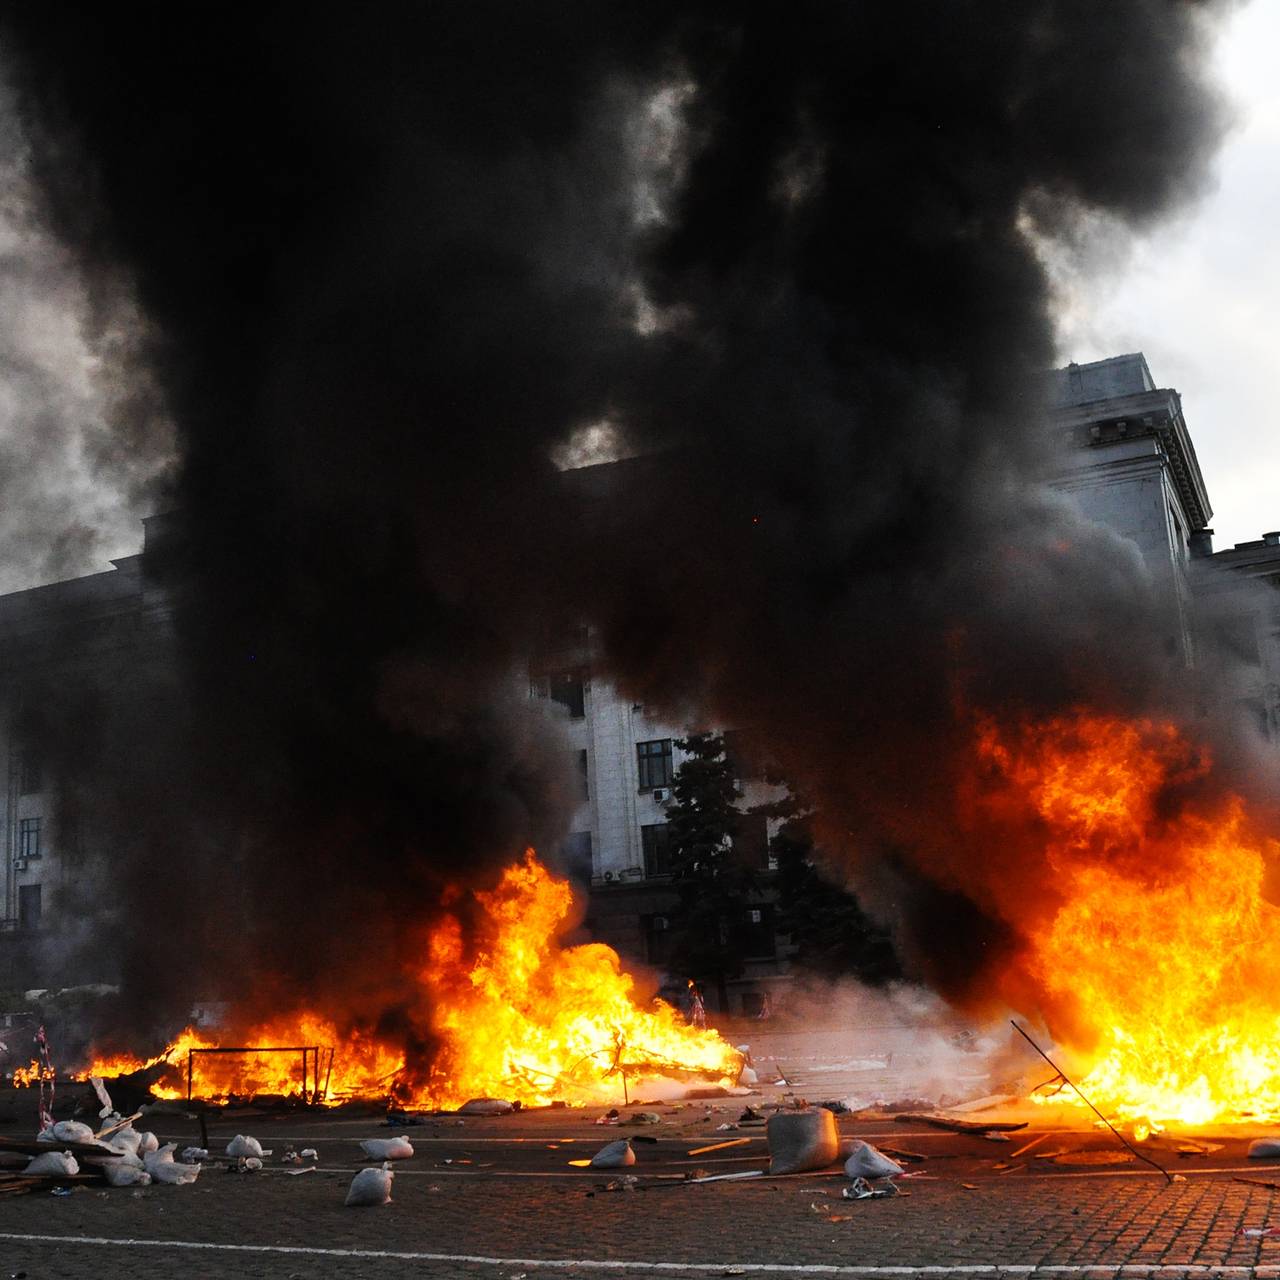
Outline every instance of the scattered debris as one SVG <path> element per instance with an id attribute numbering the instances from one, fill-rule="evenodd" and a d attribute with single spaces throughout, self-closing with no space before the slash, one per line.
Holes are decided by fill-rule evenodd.
<path id="1" fill-rule="evenodd" d="M 1272 1226 L 1266 1227 L 1246 1227 L 1241 1230 L 1239 1234 L 1246 1237 L 1269 1237 L 1280 1236 L 1280 1227 Z"/>
<path id="2" fill-rule="evenodd" d="M 390 1139 L 373 1139 L 361 1140 L 360 1145 L 366 1158 L 380 1161 L 411 1158 L 415 1155 L 413 1146 L 405 1136 L 400 1135 Z"/>
<path id="3" fill-rule="evenodd" d="M 937 1113 L 924 1113 L 913 1112 L 896 1114 L 893 1118 L 898 1123 L 918 1123 L 953 1132 L 986 1136 L 993 1133 L 1006 1133 L 1018 1131 L 1029 1127 L 1027 1122 L 1008 1122 L 986 1123 L 959 1119 Z"/>
<path id="4" fill-rule="evenodd" d="M 764 1177 L 765 1170 L 752 1170 L 740 1172 L 689 1177 L 688 1181 L 692 1183 L 705 1183 L 726 1180 L 741 1180 Z"/>
<path id="5" fill-rule="evenodd" d="M 883 1146 L 878 1149 L 884 1154 L 895 1160 L 904 1163 L 922 1163 L 928 1158 L 923 1154 L 909 1151 L 899 1148 L 887 1146 Z M 1014 1152 L 1015 1156 L 1020 1153 Z"/>
<path id="6" fill-rule="evenodd" d="M 1232 1181 L 1238 1183 L 1260 1187 L 1272 1190 L 1280 1190 L 1280 1182 L 1242 1177 L 1234 1177 Z M 1180 1180 L 1183 1178 L 1179 1175 Z"/>
<path id="7" fill-rule="evenodd" d="M 641 1111 L 632 1114 L 628 1123 L 639 1125 L 652 1125 L 661 1123 L 661 1117 L 657 1112 Z"/>
<path id="8" fill-rule="evenodd" d="M 811 1108 L 802 1111 L 778 1113 L 769 1119 L 767 1126 L 767 1138 L 771 1161 L 769 1170 L 773 1174 L 789 1174 L 824 1168 L 836 1162 L 839 1152 L 839 1138 L 833 1113 L 825 1108 Z"/>
<path id="9" fill-rule="evenodd" d="M 318 1160 L 318 1153 L 316 1149 L 312 1148 L 304 1148 L 300 1153 L 301 1158 L 305 1159 Z"/>
<path id="10" fill-rule="evenodd" d="M 391 1201 L 391 1190 L 394 1174 L 389 1165 L 385 1162 L 381 1167 L 364 1169 L 356 1173 L 350 1185 L 345 1201 L 345 1207 L 383 1206 Z"/>
<path id="11" fill-rule="evenodd" d="M 1090 1166 L 1113 1165 L 1131 1162 L 1134 1158 L 1129 1152 L 1109 1150 L 1086 1150 L 1082 1151 L 1068 1151 L 1052 1157 L 1054 1164 Z"/>
<path id="12" fill-rule="evenodd" d="M 1048 1139 L 1052 1135 L 1047 1132 L 1020 1147 L 1009 1156 L 1010 1160 L 1016 1159 L 1030 1151 Z"/>
<path id="13" fill-rule="evenodd" d="M 209 1153 L 207 1149 L 193 1146 L 189 1146 L 182 1151 L 181 1156 L 182 1163 L 198 1163 L 209 1159 Z"/>
<path id="14" fill-rule="evenodd" d="M 873 1187 L 865 1178 L 856 1177 L 851 1184 L 842 1190 L 842 1198 L 849 1200 L 859 1200 L 869 1198 L 889 1198 L 905 1194 L 898 1189 L 892 1182 L 886 1182 L 882 1187 Z"/>

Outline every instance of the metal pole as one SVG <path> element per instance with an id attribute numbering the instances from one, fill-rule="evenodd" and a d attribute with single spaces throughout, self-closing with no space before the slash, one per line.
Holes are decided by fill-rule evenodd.
<path id="1" fill-rule="evenodd" d="M 188 1064 L 187 1099 L 189 1103 L 192 1100 L 193 1094 L 193 1064 L 194 1050 L 189 1049 L 188 1056 Z"/>

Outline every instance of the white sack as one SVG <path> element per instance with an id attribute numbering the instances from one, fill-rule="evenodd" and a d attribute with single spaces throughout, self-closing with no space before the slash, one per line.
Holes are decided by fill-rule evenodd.
<path id="1" fill-rule="evenodd" d="M 30 1175 L 53 1176 L 70 1176 L 79 1173 L 79 1166 L 75 1158 L 68 1152 L 47 1152 L 32 1158 L 23 1173 Z"/>
<path id="2" fill-rule="evenodd" d="M 361 1141 L 360 1145 L 367 1158 L 378 1160 L 389 1160 L 410 1158 L 415 1154 L 412 1145 L 406 1137 L 398 1136 L 390 1139 L 371 1139 Z"/>
<path id="3" fill-rule="evenodd" d="M 259 1141 L 251 1136 L 237 1135 L 226 1146 L 226 1155 L 233 1157 L 256 1157 L 261 1158 L 265 1153 Z"/>
<path id="4" fill-rule="evenodd" d="M 157 1163 L 149 1169 L 152 1180 L 158 1184 L 183 1185 L 195 1183 L 203 1166 L 174 1163 L 171 1159 Z"/>
<path id="5" fill-rule="evenodd" d="M 1252 1142 L 1249 1147 L 1247 1154 L 1248 1158 L 1271 1158 L 1280 1157 L 1280 1139 L 1260 1139 Z"/>
<path id="6" fill-rule="evenodd" d="M 145 1186 L 151 1183 L 153 1177 L 139 1165 L 131 1164 L 123 1160 L 110 1160 L 102 1163 L 101 1168 L 108 1184 L 113 1187 L 132 1186 Z"/>
<path id="7" fill-rule="evenodd" d="M 78 1142 L 91 1143 L 96 1140 L 96 1136 L 90 1126 L 77 1121 L 66 1120 L 57 1122 L 50 1127 L 40 1132 L 37 1137 L 38 1141 L 51 1143 L 68 1142 Z"/>
<path id="8" fill-rule="evenodd" d="M 507 1114 L 513 1111 L 513 1104 L 509 1101 L 491 1098 L 477 1098 L 466 1101 L 458 1110 L 459 1115 L 477 1115 L 486 1116 Z"/>
<path id="9" fill-rule="evenodd" d="M 145 1156 L 149 1152 L 154 1152 L 159 1146 L 158 1140 L 155 1134 L 147 1131 L 141 1131 L 138 1136 L 139 1140 L 135 1149 L 139 1155 Z"/>
<path id="10" fill-rule="evenodd" d="M 393 1171 L 385 1164 L 379 1168 L 370 1168 L 359 1171 L 352 1180 L 345 1202 L 346 1207 L 380 1206 L 390 1202 Z"/>
<path id="11" fill-rule="evenodd" d="M 628 1139 L 623 1139 L 608 1144 L 591 1158 L 590 1166 L 597 1168 L 613 1168 L 628 1167 L 634 1165 L 636 1161 L 635 1154 Z"/>
<path id="12" fill-rule="evenodd" d="M 898 1176 L 904 1172 L 903 1168 L 872 1145 L 862 1140 L 856 1140 L 844 1166 L 846 1174 L 851 1178 L 877 1179 Z"/>
<path id="13" fill-rule="evenodd" d="M 176 1147 L 176 1143 L 168 1143 L 154 1151 L 149 1151 L 142 1157 L 145 1169 L 154 1175 L 157 1167 L 163 1164 L 170 1164 L 174 1162 L 173 1157 Z"/>

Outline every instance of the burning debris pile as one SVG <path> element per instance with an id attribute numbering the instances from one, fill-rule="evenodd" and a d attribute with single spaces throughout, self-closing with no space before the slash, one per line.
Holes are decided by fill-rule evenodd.
<path id="1" fill-rule="evenodd" d="M 604 945 L 560 946 L 574 900 L 570 884 L 551 875 L 530 849 L 521 864 L 507 869 L 495 888 L 473 892 L 470 930 L 465 936 L 458 914 L 446 914 L 431 928 L 425 951 L 412 975 L 419 999 L 409 1014 L 437 1047 L 428 1060 L 410 1060 L 401 1044 L 368 1030 L 344 1030 L 316 1010 L 254 1023 L 231 1034 L 244 1053 L 223 1052 L 231 1040 L 186 1028 L 163 1053 L 147 1061 L 117 1054 L 94 1059 L 87 1072 L 98 1077 L 160 1068 L 151 1092 L 162 1098 L 297 1094 L 299 1088 L 315 1100 L 392 1097 L 402 1107 L 447 1109 L 479 1097 L 500 1098 L 531 1106 L 561 1101 L 575 1105 L 624 1098 L 635 1084 L 660 1078 L 734 1084 L 742 1068 L 742 1055 L 713 1031 L 688 1026 L 676 1010 L 659 1000 L 643 1006 L 616 953 Z M 304 1045 L 318 1048 L 316 1075 L 310 1091 L 299 1067 Z"/>

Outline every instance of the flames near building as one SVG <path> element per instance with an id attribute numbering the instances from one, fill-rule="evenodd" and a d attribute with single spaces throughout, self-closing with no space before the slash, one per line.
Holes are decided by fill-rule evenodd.
<path id="1" fill-rule="evenodd" d="M 490 1091 L 542 1102 L 554 1096 L 598 1096 L 626 1071 L 641 1077 L 644 1062 L 723 1079 L 735 1071 L 726 1045 L 688 1034 L 670 1012 L 641 1013 L 615 953 L 662 971 L 666 920 L 675 912 L 664 817 L 687 726 L 664 721 L 592 670 L 591 638 L 585 630 L 573 646 L 530 661 L 530 694 L 560 726 L 581 788 L 560 863 L 587 899 L 589 934 L 607 946 L 558 949 L 570 910 L 570 890 L 531 860 L 480 900 L 492 918 L 524 923 L 519 937 L 492 930 L 485 965 L 469 967 L 449 917 L 423 937 L 419 1019 L 426 1035 L 432 1008 L 453 1010 L 430 1074 L 405 1088 L 403 1100 L 440 1105 Z M 28 744 L 41 741 L 41 700 L 80 680 L 123 700 L 156 683 L 138 679 L 141 667 L 164 670 L 173 663 L 173 600 L 142 571 L 166 522 L 146 521 L 147 547 L 101 574 L 15 594 L 0 601 L 7 706 L 6 877 L 2 984 L 10 991 L 120 981 L 98 952 L 75 945 L 79 931 L 92 932 L 93 902 L 112 885 L 112 836 L 97 827 L 72 779 L 55 777 Z M 1248 707 L 1262 739 L 1270 738 L 1280 715 L 1280 537 L 1211 555 L 1208 498 L 1176 392 L 1156 388 L 1140 354 L 1058 371 L 1050 425 L 1067 445 L 1057 483 L 1093 519 L 1108 525 L 1138 546 L 1157 586 L 1168 626 L 1168 660 L 1183 665 L 1235 655 L 1223 686 Z M 1153 798 L 1170 772 L 1206 770 L 1173 727 L 1097 716 L 1006 729 L 989 720 L 978 723 L 978 761 L 1059 829 L 1064 848 L 1081 839 L 1118 843 L 1150 820 Z M 1070 991 L 1076 1025 L 1126 1021 L 1118 1009 L 1153 942 L 1150 926 L 1126 919 L 1114 881 L 1084 878 L 1066 909 L 1036 934 L 1034 964 L 1051 990 L 1058 972 L 1081 973 L 1084 957 L 1063 968 L 1053 959 L 1093 946 L 1086 923 L 1108 901 L 1112 928 L 1134 942 L 1135 954 L 1092 989 Z M 405 1074 L 404 1057 L 371 1034 L 353 1035 L 336 1026 L 320 1005 L 303 1015 L 239 1027 L 246 1045 L 302 1042 L 338 1049 L 338 1075 L 325 1082 L 334 1094 L 377 1091 Z M 1268 928 L 1261 894 L 1266 838 L 1250 853 L 1240 841 L 1242 815 L 1229 808 L 1216 815 L 1224 846 L 1154 855 L 1165 868 L 1184 856 L 1218 859 L 1195 876 L 1221 898 L 1196 909 Z M 768 824 L 759 816 L 743 835 L 764 885 L 745 974 L 730 984 L 730 1013 L 754 1015 L 788 977 L 788 939 L 773 928 Z M 280 1091 L 296 1076 L 295 1063 L 201 1059 L 202 1088 Z M 1116 1046 L 1090 1077 L 1103 1095 L 1134 1093 L 1138 1059 L 1149 1060 L 1149 1045 Z M 178 1097 L 186 1053 L 218 1044 L 218 1032 L 190 1029 L 172 1043 L 156 1088 Z M 1170 936 L 1169 953 L 1197 966 L 1207 1002 L 1217 1002 L 1230 981 L 1270 991 L 1265 974 L 1237 974 L 1225 963 L 1216 986 L 1204 979 L 1204 962 Z M 1178 1064 L 1168 1065 L 1153 1109 L 1181 1106 L 1190 1119 L 1211 1115 L 1215 1099 L 1203 1090 L 1189 1101 L 1178 1093 Z M 538 1003 L 559 1013 L 547 1026 L 508 1025 L 514 992 L 530 984 L 547 986 Z M 1087 787 L 1134 771 L 1123 814 L 1081 809 Z M 740 764 L 744 809 L 777 793 L 743 755 Z M 1181 927 L 1167 900 L 1157 895 L 1132 908 L 1160 918 L 1171 936 Z M 1215 1048 L 1227 1076 L 1247 1073 L 1215 1027 Z M 1273 590 L 1239 597 L 1230 588 L 1241 570 Z M 1233 645 L 1198 646 L 1196 635 L 1206 627 L 1229 633 Z M 1161 982 L 1180 999 L 1185 986 L 1163 969 Z M 1070 876 L 1070 857 L 1049 852 L 1050 862 Z M 515 1044 L 529 1061 L 512 1063 L 503 1047 Z M 1136 1001 L 1165 1034 L 1152 1002 Z M 128 1054 L 98 1066 L 141 1065 Z M 462 1028 L 489 1027 L 482 1043 Z M 1249 1044 L 1243 1024 L 1232 1035 Z"/>

